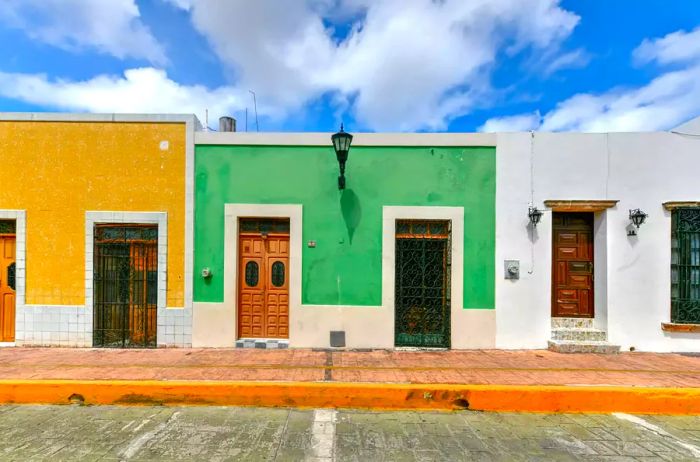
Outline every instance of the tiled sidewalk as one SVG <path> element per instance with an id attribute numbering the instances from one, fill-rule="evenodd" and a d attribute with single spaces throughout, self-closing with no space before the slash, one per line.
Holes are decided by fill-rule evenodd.
<path id="1" fill-rule="evenodd" d="M 50 348 L 0 348 L 0 379 L 150 380 L 315 381 L 352 382 L 529 385 L 608 385 L 654 387 L 700 387 L 700 356 L 675 354 L 625 353 L 614 355 L 581 354 L 569 355 L 538 350 L 528 351 L 483 350 L 479 351 L 393 351 L 379 350 L 364 352 L 346 351 L 225 349 L 182 349 L 126 350 Z"/>

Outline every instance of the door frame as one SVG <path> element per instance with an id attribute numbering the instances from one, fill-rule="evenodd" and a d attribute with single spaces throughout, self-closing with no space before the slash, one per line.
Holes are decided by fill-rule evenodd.
<path id="1" fill-rule="evenodd" d="M 244 338 L 253 338 L 257 340 L 270 339 L 288 341 L 289 337 L 290 297 L 289 291 L 290 287 L 290 277 L 289 273 L 290 267 L 289 260 L 290 232 L 284 232 L 270 231 L 269 233 L 245 231 L 239 229 L 237 243 L 237 253 L 238 257 L 237 268 L 238 283 L 246 278 L 241 274 L 243 256 L 240 249 L 242 240 L 246 237 L 259 237 L 265 247 L 262 260 L 259 265 L 258 274 L 258 283 L 262 282 L 265 286 L 270 279 L 270 272 L 267 263 L 268 256 L 267 249 L 269 238 L 286 238 L 288 251 L 286 257 L 287 261 L 284 267 L 284 279 L 286 283 L 287 307 L 287 337 L 278 336 L 274 337 L 267 335 L 260 337 L 242 337 L 239 332 L 241 324 L 241 316 L 237 310 L 236 323 L 237 336 L 236 340 L 240 340 Z M 263 306 L 265 310 L 264 317 L 267 317 L 267 291 L 263 288 Z M 243 292 L 239 286 L 236 294 L 237 306 L 241 304 Z M 270 217 L 264 217 L 252 216 L 239 218 L 239 224 L 241 219 L 251 219 L 255 220 L 262 219 L 270 219 Z M 289 222 L 288 218 L 273 217 L 272 219 Z M 267 331 L 266 321 L 264 321 L 265 329 Z"/>
<path id="2" fill-rule="evenodd" d="M 302 226 L 303 206 L 299 204 L 248 204 L 226 203 L 224 207 L 224 270 L 223 278 L 224 294 L 224 305 L 230 325 L 225 328 L 226 332 L 231 332 L 231 346 L 235 346 L 235 341 L 239 338 L 238 331 L 239 299 L 238 301 L 239 259 L 238 243 L 239 235 L 239 218 L 253 217 L 260 218 L 279 218 L 288 219 L 290 224 L 289 239 L 289 256 L 288 273 L 289 295 L 289 334 L 288 338 L 291 346 L 295 334 L 293 320 L 294 310 L 301 305 L 301 278 Z"/>
<path id="3" fill-rule="evenodd" d="M 390 324 L 391 344 L 395 347 L 395 303 L 396 225 L 396 220 L 445 220 L 451 222 L 450 251 L 451 255 L 450 292 L 451 297 L 450 310 L 450 348 L 455 349 L 463 348 L 463 344 L 469 344 L 470 339 L 463 338 L 469 333 L 474 331 L 474 320 L 471 312 L 483 310 L 470 310 L 463 306 L 463 288 L 464 260 L 463 256 L 464 240 L 464 216 L 465 212 L 463 207 L 430 206 L 383 206 L 382 264 L 382 307 L 387 310 L 387 320 Z M 491 337 L 491 332 L 480 332 L 485 337 Z"/>
<path id="4" fill-rule="evenodd" d="M 26 304 L 26 210 L 4 209 L 0 209 L 0 220 L 15 220 L 15 255 L 16 271 L 15 275 L 16 279 L 15 298 L 15 341 L 2 344 L 11 346 L 23 342 L 25 329 L 23 311 Z M 30 326 L 28 330 L 32 330 Z"/>
<path id="5" fill-rule="evenodd" d="M 595 213 L 591 211 L 552 211 L 552 218 L 551 241 L 551 273 L 550 277 L 551 283 L 550 292 L 551 290 L 550 315 L 553 318 L 564 317 L 562 318 L 571 317 L 586 319 L 594 319 L 596 312 L 595 296 L 596 292 L 595 287 L 595 268 L 596 270 L 595 255 L 596 248 L 595 241 Z M 590 228 L 591 238 L 590 242 L 591 248 L 591 262 L 592 266 L 591 275 L 590 299 L 591 309 L 591 316 L 558 316 L 555 314 L 556 300 L 556 268 L 555 237 L 554 214 L 587 214 L 590 219 Z"/>
<path id="6" fill-rule="evenodd" d="M 614 216 L 607 212 L 616 210 L 619 200 L 611 199 L 596 200 L 586 199 L 549 199 L 542 201 L 549 212 L 592 212 L 594 217 L 593 228 L 594 236 L 593 240 L 594 250 L 594 314 L 593 321 L 596 329 L 607 330 L 608 324 L 608 295 L 607 284 L 609 271 L 608 264 L 608 258 L 610 239 L 610 232 L 617 232 L 618 228 L 610 223 Z M 547 291 L 549 299 L 549 319 L 552 320 L 552 283 L 553 269 L 549 269 L 547 277 L 549 285 Z M 548 248 L 547 252 L 551 253 L 553 249 L 553 233 L 551 221 L 546 225 L 546 229 L 549 234 Z M 548 255 L 549 265 L 552 265 L 552 256 Z"/>
<path id="7" fill-rule="evenodd" d="M 448 324 L 441 327 L 447 331 L 447 333 L 444 345 L 434 345 L 432 348 L 450 348 L 452 322 L 450 310 L 452 301 L 450 292 L 451 286 L 449 278 L 451 276 L 452 256 L 450 249 L 452 237 L 451 234 L 451 220 L 422 220 L 397 220 L 397 229 L 399 222 L 407 223 L 409 227 L 414 223 L 422 223 L 426 224 L 426 231 L 435 223 L 444 223 L 446 226 L 446 233 L 437 237 L 431 233 L 422 233 L 422 235 L 417 234 L 410 231 L 407 233 L 399 233 L 398 228 L 395 232 L 395 246 L 397 246 L 400 239 L 421 239 L 427 241 L 444 241 L 446 244 L 443 251 L 443 289 L 444 289 L 442 309 L 446 319 L 442 320 Z M 431 346 L 421 345 L 402 345 L 408 347 L 431 348 Z M 399 308 L 396 304 L 395 298 L 394 315 L 396 324 L 396 316 Z M 395 253 L 395 271 L 397 271 L 396 265 L 399 259 L 399 253 Z M 395 337 L 394 342 L 395 347 L 398 347 L 396 338 Z M 449 272 L 445 271 L 450 268 Z"/>
<path id="8" fill-rule="evenodd" d="M 156 337 L 158 344 L 167 343 L 167 334 L 163 335 L 161 322 L 161 312 L 166 309 L 167 281 L 167 257 L 168 251 L 167 212 L 117 212 L 85 211 L 85 303 L 86 329 L 85 334 L 90 340 L 90 346 L 92 344 L 94 321 L 94 235 L 94 224 L 125 224 L 129 223 L 142 224 L 157 224 L 158 232 L 157 255 L 157 279 L 158 283 L 156 321 L 157 328 Z"/>

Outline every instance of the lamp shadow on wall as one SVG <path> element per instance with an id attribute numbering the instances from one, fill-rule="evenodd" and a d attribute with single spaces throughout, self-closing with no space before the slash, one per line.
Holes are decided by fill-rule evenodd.
<path id="1" fill-rule="evenodd" d="M 535 226 L 528 220 L 525 225 L 526 231 L 531 244 L 533 245 L 539 240 L 539 236 L 537 227 Z"/>
<path id="2" fill-rule="evenodd" d="M 359 198 L 352 189 L 345 189 L 341 191 L 340 204 L 342 215 L 348 234 L 349 244 L 352 245 L 354 234 L 360 223 L 362 215 L 362 210 Z"/>

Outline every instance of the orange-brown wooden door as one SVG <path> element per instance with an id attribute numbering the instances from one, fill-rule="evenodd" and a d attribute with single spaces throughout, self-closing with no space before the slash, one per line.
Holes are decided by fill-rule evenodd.
<path id="1" fill-rule="evenodd" d="M 239 282 L 238 338 L 289 338 L 289 286 L 288 281 L 289 235 L 240 234 L 239 243 Z"/>
<path id="2" fill-rule="evenodd" d="M 16 286 L 15 269 L 15 244 L 16 240 L 14 235 L 0 235 L 0 337 L 0 341 L 5 342 L 13 342 L 15 339 L 15 290 Z"/>
<path id="3" fill-rule="evenodd" d="M 554 212 L 553 217 L 553 263 L 552 286 L 552 317 L 594 317 L 593 292 L 593 213 L 558 213 Z"/>

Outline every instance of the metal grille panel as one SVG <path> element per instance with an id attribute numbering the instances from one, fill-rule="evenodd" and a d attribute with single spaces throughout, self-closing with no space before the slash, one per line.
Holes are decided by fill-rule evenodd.
<path id="1" fill-rule="evenodd" d="M 95 225 L 94 289 L 94 316 L 93 345 L 97 347 L 130 348 L 155 348 L 157 344 L 156 339 L 157 291 L 157 226 L 126 225 L 122 226 L 104 225 Z"/>
<path id="2" fill-rule="evenodd" d="M 672 218 L 672 259 L 671 272 L 672 276 L 671 285 L 672 298 L 671 303 L 671 322 L 700 324 L 700 208 L 681 208 L 673 211 Z"/>
<path id="3" fill-rule="evenodd" d="M 16 222 L 13 220 L 0 220 L 0 234 L 15 234 L 16 232 Z"/>
<path id="4" fill-rule="evenodd" d="M 429 223 L 405 222 L 397 221 L 395 300 L 396 307 L 395 324 L 395 346 L 430 347 L 448 348 L 450 344 L 450 258 L 449 222 L 442 222 L 445 232 L 441 235 L 427 234 L 425 229 L 442 228 Z M 411 231 L 419 235 L 410 235 Z"/>

